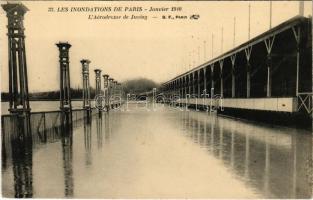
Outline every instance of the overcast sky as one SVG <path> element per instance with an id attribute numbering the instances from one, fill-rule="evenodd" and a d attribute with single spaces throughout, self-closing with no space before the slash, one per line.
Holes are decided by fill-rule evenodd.
<path id="1" fill-rule="evenodd" d="M 95 85 L 93 69 L 99 68 L 117 80 L 121 81 L 138 77 L 144 77 L 159 82 L 165 81 L 187 70 L 192 63 L 199 64 L 212 58 L 211 46 L 212 42 L 212 32 L 214 36 L 214 46 L 213 57 L 218 56 L 221 52 L 221 29 L 223 25 L 224 33 L 223 53 L 233 47 L 233 21 L 236 16 L 236 46 L 248 40 L 248 6 L 250 2 L 216 2 L 212 1 L 188 2 L 85 2 L 78 1 L 74 2 L 60 2 L 56 1 L 46 2 L 22 2 L 31 10 L 26 13 L 24 22 L 26 38 L 26 51 L 30 91 L 59 90 L 59 75 L 58 50 L 55 44 L 59 41 L 67 41 L 73 46 L 70 50 L 70 63 L 71 87 L 82 87 L 80 59 L 91 59 L 90 70 L 91 87 Z M 184 10 L 176 14 L 183 15 L 199 14 L 200 18 L 196 20 L 166 20 L 149 18 L 148 20 L 88 20 L 88 13 L 68 13 L 48 12 L 48 7 L 56 8 L 60 6 L 68 7 L 101 6 L 141 6 L 145 8 L 154 7 L 162 7 L 181 6 Z M 251 39 L 269 28 L 269 2 L 259 1 L 251 3 Z M 273 9 L 272 24 L 274 26 L 298 14 L 298 1 L 277 2 L 273 1 Z M 1 91 L 8 91 L 8 55 L 7 48 L 1 48 Z M 0 47 L 7 47 L 7 20 L 4 12 L 1 8 L 0 17 Z M 311 15 L 312 4 L 309 0 L 305 5 L 305 16 Z M 137 15 L 160 16 L 167 13 L 132 13 Z M 97 13 L 103 15 L 118 15 L 118 13 Z M 133 14 L 129 12 L 122 14 Z"/>

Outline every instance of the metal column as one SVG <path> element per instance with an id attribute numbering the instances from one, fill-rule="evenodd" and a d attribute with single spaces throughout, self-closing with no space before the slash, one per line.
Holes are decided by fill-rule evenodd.
<path id="1" fill-rule="evenodd" d="M 247 68 L 246 68 L 247 70 L 246 75 L 247 79 L 246 86 L 247 84 L 246 93 L 246 97 L 249 98 L 250 98 L 251 82 L 251 78 L 250 74 L 251 70 L 250 60 L 251 56 L 252 46 L 248 47 L 246 50 L 245 48 L 245 52 L 247 63 Z"/>
<path id="2" fill-rule="evenodd" d="M 96 69 L 94 70 L 95 74 L 95 85 L 96 83 L 95 96 L 96 100 L 97 108 L 102 108 L 102 104 L 101 91 L 101 71 L 100 69 Z"/>
<path id="3" fill-rule="evenodd" d="M 70 85 L 70 81 L 69 62 L 69 49 L 71 46 L 69 43 L 65 42 L 61 42 L 57 44 L 56 44 L 59 49 L 59 53 L 60 71 L 60 107 L 61 111 L 71 111 L 72 109 L 71 102 Z"/>
<path id="4" fill-rule="evenodd" d="M 194 96 L 195 92 L 195 83 L 196 85 L 195 80 L 195 72 L 193 72 L 192 75 L 193 79 L 192 80 L 192 93 Z"/>
<path id="5" fill-rule="evenodd" d="M 275 39 L 275 34 L 274 36 L 264 40 L 266 46 L 267 54 L 267 86 L 266 95 L 267 97 L 271 97 L 272 89 L 272 60 L 271 56 L 273 44 Z"/>
<path id="6" fill-rule="evenodd" d="M 9 59 L 8 57 L 9 67 L 9 97 L 10 95 L 9 104 L 9 109 L 10 113 L 19 112 L 30 112 L 29 100 L 28 87 L 27 66 L 26 61 L 25 40 L 23 20 L 24 20 L 24 15 L 28 10 L 28 8 L 22 4 L 12 3 L 8 3 L 1 6 L 6 12 L 8 20 L 8 26 L 7 24 L 8 32 L 8 51 Z"/>
<path id="7" fill-rule="evenodd" d="M 204 80 L 204 89 L 205 93 L 208 93 L 207 88 L 207 81 L 206 72 L 206 68 L 202 69 L 204 70 L 204 76 L 203 74 L 204 78 L 203 76 Z M 204 98 L 206 98 L 205 96 Z"/>
<path id="8" fill-rule="evenodd" d="M 221 60 L 219 61 L 220 69 L 220 96 L 223 97 L 223 93 L 224 89 L 223 86 L 224 88 L 223 83 L 223 61 L 225 60 Z"/>
<path id="9" fill-rule="evenodd" d="M 192 85 L 192 81 L 191 80 L 192 74 L 189 74 L 188 89 L 189 87 L 189 95 L 191 95 L 192 91 L 192 87 L 191 89 Z"/>
<path id="10" fill-rule="evenodd" d="M 211 86 L 210 91 L 214 90 L 214 64 L 213 64 L 210 66 L 211 70 Z"/>
<path id="11" fill-rule="evenodd" d="M 110 109 L 111 107 L 111 99 L 112 93 L 113 83 L 114 79 L 112 78 L 107 79 L 109 80 L 108 85 L 108 92 L 109 96 L 108 94 L 109 104 Z"/>
<path id="12" fill-rule="evenodd" d="M 86 59 L 82 59 L 84 60 L 81 60 L 82 67 L 83 85 L 83 108 L 87 110 L 89 110 L 91 108 L 90 101 L 90 89 L 89 72 L 89 67 L 90 61 Z"/>
<path id="13" fill-rule="evenodd" d="M 200 74 L 200 70 L 198 70 L 198 81 L 197 79 L 198 83 L 198 90 L 197 95 L 198 93 L 198 98 L 202 97 L 201 96 L 201 83 Z"/>
<path id="14" fill-rule="evenodd" d="M 298 26 L 297 29 L 294 27 L 292 27 L 293 32 L 296 40 L 297 46 L 297 52 L 296 69 L 296 96 L 300 95 L 299 94 L 299 74 L 300 58 L 300 41 L 301 37 L 300 32 L 300 26 Z"/>
<path id="15" fill-rule="evenodd" d="M 109 111 L 109 88 L 108 90 L 109 83 L 109 79 L 108 81 L 109 75 L 105 74 L 103 75 L 104 83 L 104 89 L 105 103 L 106 111 Z"/>
<path id="16" fill-rule="evenodd" d="M 232 98 L 235 98 L 236 94 L 235 87 L 236 89 L 235 83 L 236 85 L 236 81 L 235 78 L 236 80 L 235 70 L 235 66 L 236 54 L 233 55 L 229 58 L 231 58 L 232 68 L 231 72 L 232 74 Z"/>

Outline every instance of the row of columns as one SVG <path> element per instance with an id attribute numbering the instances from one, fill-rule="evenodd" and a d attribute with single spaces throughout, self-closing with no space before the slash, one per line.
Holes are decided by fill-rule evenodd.
<path id="1" fill-rule="evenodd" d="M 61 71 L 60 76 L 60 107 L 62 111 L 71 110 L 72 106 L 71 105 L 70 86 L 69 65 L 69 48 L 72 46 L 68 43 L 61 43 L 61 42 L 56 45 L 59 47 L 60 59 L 60 67 Z M 121 90 L 121 84 L 112 78 L 111 79 L 107 73 L 103 75 L 104 84 L 103 92 L 101 85 L 101 75 L 102 69 L 95 69 L 95 97 L 100 96 L 105 97 L 105 107 L 107 111 L 110 109 L 110 97 L 116 95 L 118 89 Z M 87 59 L 81 59 L 82 68 L 83 92 L 83 109 L 90 111 L 91 109 L 90 89 L 89 72 L 89 65 L 91 61 Z M 102 98 L 99 98 L 98 104 L 98 108 L 103 106 L 102 103 Z"/>
<path id="2" fill-rule="evenodd" d="M 110 79 L 108 74 L 104 74 L 102 77 L 103 77 L 103 90 L 102 92 L 101 86 L 101 74 L 102 70 L 100 69 L 94 69 L 96 80 L 96 85 L 95 96 L 104 96 L 104 101 L 107 112 L 110 108 L 110 99 L 116 95 L 121 95 L 121 84 L 112 78 L 111 77 Z M 102 107 L 102 98 L 99 98 L 99 100 L 101 101 L 97 102 L 99 107 Z"/>
<path id="3" fill-rule="evenodd" d="M 28 85 L 27 67 L 26 60 L 25 39 L 23 22 L 25 13 L 29 10 L 23 4 L 17 3 L 8 3 L 1 6 L 6 11 L 8 20 L 8 34 L 9 74 L 9 109 L 10 113 L 26 114 L 30 112 Z M 69 112 L 72 110 L 71 99 L 69 57 L 69 50 L 72 46 L 67 42 L 60 42 L 56 44 L 59 50 L 60 80 L 60 110 L 64 112 Z M 104 94 L 107 98 L 106 103 L 109 104 L 109 97 L 118 93 L 121 95 L 121 84 L 111 78 L 106 74 L 103 75 L 104 81 L 104 92 L 101 91 L 101 69 L 95 69 L 96 77 L 96 95 L 100 95 Z M 86 59 L 82 59 L 81 62 L 82 66 L 83 88 L 83 108 L 87 110 L 91 110 L 89 68 L 90 61 Z"/>
<path id="4" fill-rule="evenodd" d="M 188 95 L 191 97 L 197 97 L 199 98 L 203 96 L 208 96 L 207 94 L 214 95 L 212 94 L 217 94 L 223 97 L 224 95 L 224 77 L 223 75 L 224 59 L 218 61 L 219 69 L 220 70 L 218 76 L 219 80 L 214 80 L 214 64 L 209 65 L 209 66 L 199 70 L 195 71 L 164 85 L 165 92 L 174 94 L 184 98 Z M 236 67 L 235 65 L 236 55 L 230 56 L 231 62 L 231 97 L 234 98 L 236 97 Z M 247 59 L 247 86 L 246 97 L 249 98 L 250 96 L 250 90 L 251 86 L 250 79 L 250 71 L 251 67 L 249 62 L 252 46 L 249 51 L 250 53 Z M 218 83 L 216 82 L 219 81 L 220 85 L 219 91 L 214 91 L 214 85 Z M 211 76 L 207 80 L 207 70 L 211 71 L 210 72 Z M 210 81 L 211 88 L 207 88 L 207 81 Z M 268 86 L 270 85 L 270 75 L 267 80 L 269 81 Z M 201 85 L 203 85 L 203 89 L 201 92 Z M 204 71 L 203 72 L 201 77 L 201 70 Z M 270 91 L 268 96 L 270 98 Z M 197 86 L 197 91 L 195 90 Z"/>
<path id="5" fill-rule="evenodd" d="M 170 95 L 179 95 L 181 98 L 194 97 L 200 98 L 207 95 L 209 92 L 211 96 L 217 94 L 222 97 L 224 96 L 225 87 L 224 83 L 225 79 L 223 71 L 225 67 L 224 63 L 226 59 L 230 59 L 230 66 L 231 86 L 231 98 L 239 97 L 236 90 L 237 86 L 236 85 L 237 81 L 238 68 L 241 63 L 238 63 L 238 54 L 242 52 L 236 52 L 229 56 L 221 59 L 204 67 L 192 72 L 186 73 L 173 80 L 163 84 L 163 91 Z M 273 68 L 272 63 L 273 51 L 273 47 L 275 40 L 275 35 L 271 35 L 263 41 L 266 49 L 266 57 L 263 59 L 267 62 L 265 66 L 267 71 L 266 74 L 266 97 L 272 97 L 272 78 Z M 244 62 L 245 68 L 246 80 L 245 87 L 246 85 L 245 98 L 251 98 L 251 72 L 253 68 L 251 65 L 252 45 L 248 45 L 244 50 L 245 64 Z M 295 25 L 290 28 L 293 32 L 296 42 L 296 96 L 299 96 L 299 73 L 300 61 L 301 25 Z M 214 86 L 219 82 L 219 91 L 214 90 Z M 207 81 L 210 81 L 210 88 L 207 88 Z M 211 77 L 207 77 L 207 73 L 211 73 Z M 203 90 L 200 89 L 203 84 Z M 198 88 L 196 92 L 196 87 Z"/>

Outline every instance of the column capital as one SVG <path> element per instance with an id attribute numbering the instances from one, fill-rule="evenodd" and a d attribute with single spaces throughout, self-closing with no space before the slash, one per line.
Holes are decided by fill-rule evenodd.
<path id="1" fill-rule="evenodd" d="M 23 15 L 28 11 L 30 10 L 24 5 L 20 3 L 8 3 L 6 4 L 1 5 L 3 9 L 4 10 L 6 11 L 8 15 Z"/>
<path id="2" fill-rule="evenodd" d="M 95 69 L 94 71 L 96 74 L 101 73 L 102 70 L 100 69 Z"/>
<path id="3" fill-rule="evenodd" d="M 71 46 L 72 45 L 67 42 L 60 42 L 55 45 L 59 48 L 59 49 L 64 51 L 69 49 Z"/>
<path id="4" fill-rule="evenodd" d="M 82 59 L 80 62 L 83 64 L 90 64 L 92 62 L 90 60 L 86 59 Z"/>

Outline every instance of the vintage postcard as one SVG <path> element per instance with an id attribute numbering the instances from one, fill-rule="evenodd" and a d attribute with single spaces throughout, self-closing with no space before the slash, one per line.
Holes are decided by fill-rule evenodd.
<path id="1" fill-rule="evenodd" d="M 312 131 L 313 102 L 312 79 L 312 1 L 12 1 L 0 1 L 0 33 L 1 99 L 1 193 L 3 198 L 43 198 L 148 199 L 219 199 L 311 199 L 313 190 Z"/>

